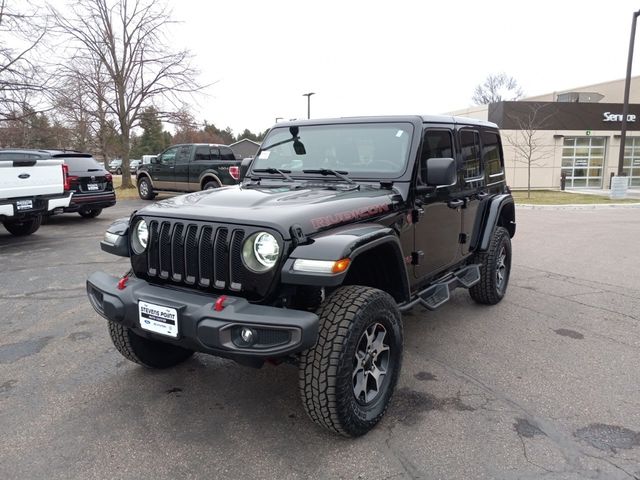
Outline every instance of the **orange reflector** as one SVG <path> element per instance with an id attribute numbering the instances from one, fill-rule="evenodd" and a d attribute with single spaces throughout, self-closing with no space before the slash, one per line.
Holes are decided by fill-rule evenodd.
<path id="1" fill-rule="evenodd" d="M 346 258 L 342 259 L 335 262 L 332 268 L 332 273 L 340 273 L 345 271 L 348 267 L 350 263 L 350 259 Z"/>

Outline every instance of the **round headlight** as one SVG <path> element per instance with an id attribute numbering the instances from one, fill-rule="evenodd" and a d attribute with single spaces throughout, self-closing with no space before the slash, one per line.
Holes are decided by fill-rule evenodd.
<path id="1" fill-rule="evenodd" d="M 142 254 L 146 250 L 148 242 L 148 237 L 149 235 L 147 223 L 143 220 L 139 220 L 135 225 L 133 230 L 132 241 L 132 248 L 135 254 Z"/>
<path id="2" fill-rule="evenodd" d="M 245 265 L 251 270 L 258 273 L 266 271 L 274 267 L 278 260 L 280 248 L 275 237 L 269 233 L 265 232 L 259 232 L 248 237 L 243 246 L 242 254 Z"/>

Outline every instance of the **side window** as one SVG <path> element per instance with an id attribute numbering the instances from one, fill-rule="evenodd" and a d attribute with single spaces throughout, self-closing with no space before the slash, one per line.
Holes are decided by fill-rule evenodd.
<path id="1" fill-rule="evenodd" d="M 460 141 L 462 162 L 463 174 L 465 180 L 476 179 L 482 175 L 481 161 L 480 138 L 479 133 L 474 130 L 464 129 L 460 131 Z"/>
<path id="2" fill-rule="evenodd" d="M 210 148 L 208 147 L 200 146 L 196 148 L 195 157 L 195 161 L 204 160 L 211 160 L 211 155 Z"/>
<path id="3" fill-rule="evenodd" d="M 189 163 L 192 146 L 181 146 L 178 151 L 177 157 L 176 159 L 177 163 L 184 164 Z"/>
<path id="4" fill-rule="evenodd" d="M 225 147 L 221 147 L 220 149 L 221 155 L 221 159 L 224 160 L 235 160 L 235 156 L 233 152 L 230 148 Z"/>
<path id="5" fill-rule="evenodd" d="M 215 147 L 211 147 L 210 150 L 210 156 L 211 160 L 219 160 L 221 159 L 220 152 L 219 148 Z"/>
<path id="6" fill-rule="evenodd" d="M 162 154 L 158 157 L 159 161 L 160 164 L 165 165 L 172 165 L 175 163 L 176 155 L 178 148 L 179 147 L 174 147 L 167 150 Z"/>
<path id="7" fill-rule="evenodd" d="M 491 176 L 501 174 L 503 171 L 504 162 L 501 154 L 499 138 L 495 132 L 490 132 L 484 131 L 482 134 L 482 157 L 486 173 Z"/>
<path id="8" fill-rule="evenodd" d="M 434 130 L 427 130 L 424 135 L 420 167 L 421 167 L 421 178 L 424 182 L 426 178 L 426 166 L 428 158 L 453 158 L 453 140 L 451 131 L 442 129 L 443 130 L 432 129 Z"/>

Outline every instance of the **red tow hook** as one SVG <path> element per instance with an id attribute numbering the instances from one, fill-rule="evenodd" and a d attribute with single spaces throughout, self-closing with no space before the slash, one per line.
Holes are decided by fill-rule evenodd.
<path id="1" fill-rule="evenodd" d="M 117 287 L 119 290 L 124 290 L 129 279 L 129 276 L 127 275 L 123 276 L 118 282 Z"/>
<path id="2" fill-rule="evenodd" d="M 225 295 L 221 295 L 216 301 L 214 305 L 214 310 L 218 312 L 222 311 L 224 308 L 224 303 L 227 299 L 227 296 Z"/>

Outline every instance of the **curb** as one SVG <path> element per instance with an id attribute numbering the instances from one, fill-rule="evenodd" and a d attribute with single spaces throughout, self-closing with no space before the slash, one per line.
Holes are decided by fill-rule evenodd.
<path id="1" fill-rule="evenodd" d="M 615 208 L 640 208 L 640 201 L 637 203 L 623 203 L 601 204 L 575 204 L 545 205 L 523 204 L 516 204 L 516 208 L 535 210 L 539 209 L 542 210 L 595 210 Z"/>

